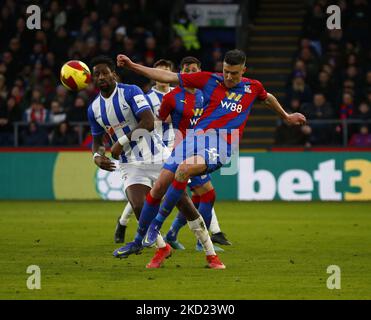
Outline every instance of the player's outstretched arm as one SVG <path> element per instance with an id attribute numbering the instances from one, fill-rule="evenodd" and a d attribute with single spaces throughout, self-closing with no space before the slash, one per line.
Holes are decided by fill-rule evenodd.
<path id="1" fill-rule="evenodd" d="M 121 54 L 117 56 L 117 67 L 124 67 L 136 73 L 146 77 L 155 81 L 167 83 L 173 83 L 177 85 L 179 84 L 179 80 L 177 74 L 173 72 L 156 68 L 152 68 L 148 67 L 135 63 L 129 58 L 125 55 Z"/>
<path id="2" fill-rule="evenodd" d="M 278 101 L 272 94 L 268 93 L 267 98 L 268 99 L 264 100 L 265 105 L 266 105 L 275 112 L 285 121 L 289 124 L 292 125 L 302 125 L 306 123 L 306 119 L 304 115 L 300 113 L 298 113 L 288 114 L 283 108 Z"/>

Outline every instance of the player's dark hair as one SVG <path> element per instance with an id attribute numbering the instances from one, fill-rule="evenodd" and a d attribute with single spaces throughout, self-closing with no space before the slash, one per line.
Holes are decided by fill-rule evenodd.
<path id="1" fill-rule="evenodd" d="M 110 57 L 102 55 L 95 57 L 92 59 L 90 65 L 92 71 L 93 69 L 93 67 L 99 64 L 106 64 L 111 71 L 115 71 L 115 65 L 113 61 Z"/>
<path id="2" fill-rule="evenodd" d="M 171 69 L 169 70 L 173 70 L 174 69 L 174 65 L 172 61 L 164 59 L 159 59 L 161 60 L 156 61 L 153 66 L 155 68 L 161 66 L 167 67 Z"/>
<path id="3" fill-rule="evenodd" d="M 246 56 L 244 52 L 238 49 L 233 49 L 235 50 L 231 50 L 226 53 L 224 58 L 224 62 L 230 65 L 245 65 L 246 61 Z"/>
<path id="4" fill-rule="evenodd" d="M 185 65 L 196 64 L 198 68 L 201 68 L 201 63 L 196 57 L 190 56 L 186 56 L 188 57 L 184 57 L 181 61 L 180 66 L 181 70 L 184 66 Z"/>

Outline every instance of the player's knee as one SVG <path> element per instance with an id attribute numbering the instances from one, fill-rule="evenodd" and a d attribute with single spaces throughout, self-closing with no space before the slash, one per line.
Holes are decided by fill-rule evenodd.
<path id="1" fill-rule="evenodd" d="M 184 181 L 190 177 L 191 173 L 191 169 L 190 165 L 186 164 L 187 163 L 183 163 L 179 165 L 177 170 L 176 173 L 176 177 L 181 180 Z"/>

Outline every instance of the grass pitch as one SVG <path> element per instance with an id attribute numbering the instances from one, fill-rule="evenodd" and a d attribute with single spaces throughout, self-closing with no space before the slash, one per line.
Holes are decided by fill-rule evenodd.
<path id="1" fill-rule="evenodd" d="M 146 270 L 145 265 L 153 255 L 153 249 L 147 249 L 140 255 L 120 260 L 112 257 L 112 251 L 119 246 L 112 242 L 116 219 L 125 204 L 108 202 L 0 202 L 0 299 L 218 299 L 371 299 L 371 203 L 270 203 L 216 202 L 216 210 L 222 229 L 233 243 L 219 256 L 227 266 L 227 270 L 210 270 L 205 268 L 206 262 L 203 253 L 194 251 L 195 239 L 187 226 L 181 231 L 179 239 L 186 247 L 187 251 L 175 252 L 160 270 Z M 41 269 L 41 290 L 27 290 L 26 282 L 29 275 L 25 271 L 29 265 L 38 265 Z M 329 290 L 326 285 L 329 275 L 326 271 L 329 265 L 338 265 L 341 270 L 341 290 Z M 127 232 L 126 240 L 131 240 L 137 227 L 133 218 Z M 167 230 L 173 217 L 173 213 L 163 230 Z"/>

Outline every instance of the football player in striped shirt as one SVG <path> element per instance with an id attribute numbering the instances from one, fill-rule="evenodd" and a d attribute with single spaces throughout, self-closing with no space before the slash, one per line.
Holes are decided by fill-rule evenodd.
<path id="1" fill-rule="evenodd" d="M 164 122 L 171 121 L 177 133 L 175 144 L 176 146 L 186 135 L 186 130 L 193 128 L 201 116 L 203 111 L 203 96 L 200 90 L 192 88 L 185 88 L 178 86 L 169 93 L 164 96 L 157 117 Z M 224 233 L 221 232 L 213 207 L 215 199 L 215 191 L 209 174 L 200 176 L 192 177 L 188 186 L 192 191 L 192 201 L 204 219 L 207 229 L 213 233 L 211 238 L 214 243 L 213 238 L 227 245 L 231 244 L 225 237 Z M 165 240 L 175 249 L 185 250 L 184 246 L 177 240 L 177 235 L 179 231 L 187 222 L 185 217 L 180 211 L 173 222 L 169 231 L 166 236 Z M 180 66 L 180 73 L 192 73 L 201 71 L 201 63 L 197 58 L 189 56 L 182 59 Z M 203 250 L 199 241 L 196 246 L 196 250 L 201 251 Z M 223 251 L 223 249 L 214 245 L 214 251 Z M 213 225 L 211 231 L 211 222 L 214 218 Z"/>
<path id="2" fill-rule="evenodd" d="M 200 72 L 189 74 L 178 74 L 168 71 L 151 68 L 134 63 L 126 55 L 117 55 L 117 63 L 119 67 L 126 67 L 133 71 L 156 81 L 176 83 L 183 87 L 192 87 L 202 90 L 205 101 L 205 109 L 194 130 L 175 148 L 161 171 L 160 176 L 147 196 L 141 214 L 144 220 L 154 218 L 150 225 L 142 224 L 143 229 L 147 228 L 147 232 L 143 238 L 142 245 L 146 247 L 151 245 L 155 242 L 164 221 L 183 195 L 189 178 L 218 170 L 225 164 L 230 162 L 232 156 L 238 149 L 238 142 L 243 133 L 244 128 L 253 103 L 257 99 L 263 101 L 266 106 L 274 111 L 286 122 L 290 125 L 301 125 L 306 123 L 305 116 L 299 113 L 290 114 L 285 111 L 275 97 L 267 92 L 259 81 L 242 77 L 246 70 L 246 56 L 244 52 L 236 49 L 227 52 L 224 58 L 222 74 L 206 72 Z M 189 219 L 188 223 L 193 232 L 198 235 L 206 252 L 210 268 L 225 269 L 224 265 L 216 255 L 211 255 L 212 247 L 202 217 L 193 220 Z M 160 205 L 160 201 L 164 196 L 164 200 Z"/>
<path id="3" fill-rule="evenodd" d="M 157 116 L 162 100 L 163 96 L 168 93 L 173 89 L 169 83 L 156 82 L 154 86 L 147 92 L 146 97 L 152 109 L 153 113 Z M 131 217 L 133 213 L 133 209 L 129 201 L 123 211 L 121 216 L 118 219 L 115 231 L 114 237 L 115 243 L 124 243 L 126 228 Z M 173 128 L 171 123 L 164 122 L 155 120 L 155 130 L 159 135 L 163 143 L 171 150 L 173 146 L 174 139 L 174 135 Z M 155 68 L 171 71 L 173 70 L 173 63 L 169 60 L 161 59 L 155 62 L 154 67 Z"/>
<path id="4" fill-rule="evenodd" d="M 112 144 L 119 141 L 122 152 L 116 155 L 120 162 L 120 170 L 123 176 L 125 192 L 138 220 L 146 195 L 150 190 L 159 175 L 160 169 L 170 153 L 156 133 L 153 132 L 154 126 L 154 115 L 141 89 L 134 85 L 119 83 L 114 64 L 110 58 L 101 56 L 93 59 L 91 65 L 93 73 L 93 80 L 100 92 L 90 105 L 88 109 L 88 117 L 93 138 L 93 159 L 96 165 L 104 170 L 111 171 L 116 170 L 114 162 L 104 155 L 104 144 L 103 140 L 105 133 L 110 137 Z M 161 235 L 155 240 L 158 248 L 154 257 L 147 266 L 147 268 L 156 268 L 160 266 L 166 257 L 171 256 L 171 247 L 165 243 Z M 144 137 L 138 139 L 138 133 Z M 140 253 L 141 247 L 135 252 Z M 149 133 L 145 137 L 144 133 Z"/>

